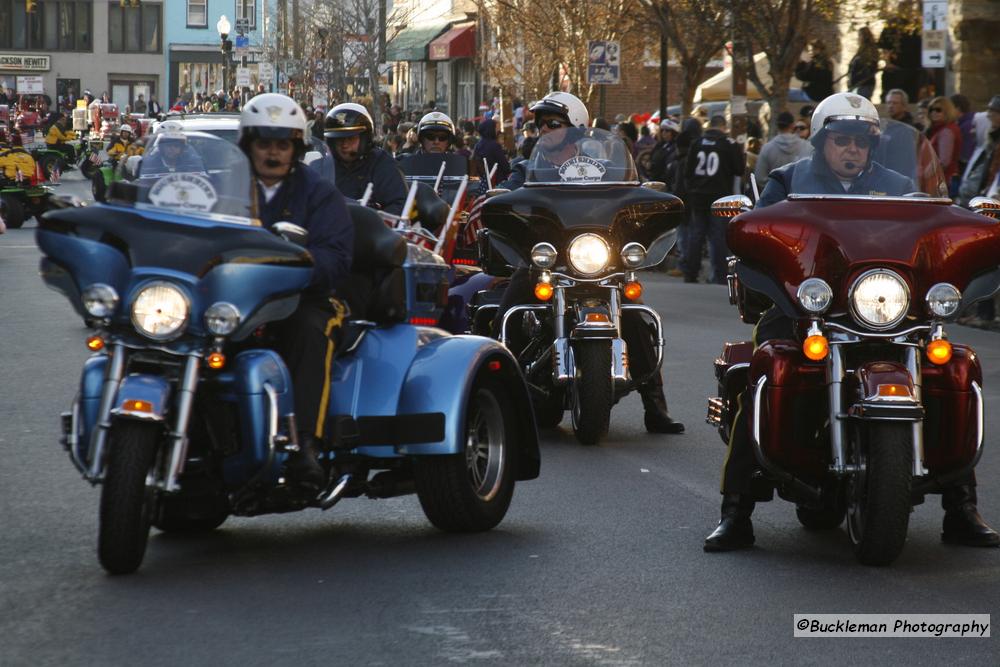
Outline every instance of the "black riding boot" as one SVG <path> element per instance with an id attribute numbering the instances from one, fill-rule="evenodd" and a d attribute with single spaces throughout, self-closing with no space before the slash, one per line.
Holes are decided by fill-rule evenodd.
<path id="1" fill-rule="evenodd" d="M 705 540 L 703 548 L 705 552 L 716 552 L 737 550 L 752 547 L 755 541 L 751 517 L 755 503 L 750 495 L 727 494 L 722 497 L 721 520 L 718 526 Z"/>
<path id="2" fill-rule="evenodd" d="M 663 390 L 661 374 L 657 372 L 654 377 L 638 387 L 644 409 L 644 419 L 646 430 L 651 433 L 679 434 L 684 432 L 685 428 L 683 423 L 673 420 L 669 415 L 668 408 Z"/>
<path id="3" fill-rule="evenodd" d="M 286 470 L 291 480 L 303 489 L 319 492 L 325 485 L 327 476 L 318 459 L 320 448 L 318 440 L 311 434 L 307 432 L 299 432 L 299 451 L 290 453 L 286 463 Z"/>
<path id="4" fill-rule="evenodd" d="M 976 487 L 971 484 L 964 484 L 945 489 L 942 493 L 941 503 L 945 513 L 943 524 L 942 540 L 947 543 L 969 546 L 1000 547 L 1000 535 L 984 522 L 977 509 L 977 500 Z"/>

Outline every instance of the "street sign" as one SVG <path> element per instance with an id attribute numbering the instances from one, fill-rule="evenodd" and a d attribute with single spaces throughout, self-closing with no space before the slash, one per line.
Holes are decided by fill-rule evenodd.
<path id="1" fill-rule="evenodd" d="M 246 58 L 247 64 L 258 64 L 263 60 L 264 56 L 263 51 L 258 48 L 252 48 L 248 49 L 240 49 L 240 54 L 234 49 L 232 56 L 232 62 L 242 64 L 242 58 Z"/>
<path id="2" fill-rule="evenodd" d="M 249 87 L 251 84 L 251 80 L 250 69 L 247 67 L 238 67 L 236 70 L 236 83 L 237 87 Z"/>
<path id="3" fill-rule="evenodd" d="M 926 0 L 923 4 L 922 62 L 922 68 L 946 68 L 947 56 L 948 28 L 948 5 L 947 0 Z"/>
<path id="4" fill-rule="evenodd" d="M 268 62 L 262 62 L 258 64 L 259 75 L 258 77 L 261 82 L 271 82 L 274 78 L 274 67 L 272 63 Z"/>
<path id="5" fill-rule="evenodd" d="M 923 7 L 923 30 L 925 33 L 931 31 L 946 31 L 948 27 L 948 5 L 947 0 L 925 0 Z"/>
<path id="6" fill-rule="evenodd" d="M 938 30 L 934 31 L 925 31 L 922 36 L 922 66 L 926 68 L 944 68 L 946 64 L 947 38 L 947 31 L 943 30 Z"/>
<path id="7" fill-rule="evenodd" d="M 250 25 L 249 18 L 243 17 L 245 18 L 237 18 L 235 21 L 235 29 L 238 34 L 242 35 L 250 31 Z"/>
<path id="8" fill-rule="evenodd" d="M 234 40 L 234 47 L 239 49 L 240 48 L 246 49 L 249 48 L 250 38 L 246 36 L 242 35 L 238 35 Z"/>
<path id="9" fill-rule="evenodd" d="M 588 59 L 587 82 L 591 84 L 620 84 L 621 49 L 619 41 L 591 40 L 588 43 Z"/>
<path id="10" fill-rule="evenodd" d="M 19 94 L 42 94 L 44 91 L 43 80 L 43 76 L 16 76 L 16 92 Z"/>

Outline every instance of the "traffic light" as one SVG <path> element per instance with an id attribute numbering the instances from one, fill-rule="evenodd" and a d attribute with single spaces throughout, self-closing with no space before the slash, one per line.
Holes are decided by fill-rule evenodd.
<path id="1" fill-rule="evenodd" d="M 37 11 L 37 7 L 38 3 L 37 0 L 26 0 L 26 7 L 25 9 L 26 13 L 33 13 Z"/>

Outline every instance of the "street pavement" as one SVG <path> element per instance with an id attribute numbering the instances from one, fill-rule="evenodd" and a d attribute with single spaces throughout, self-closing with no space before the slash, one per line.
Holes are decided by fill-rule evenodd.
<path id="1" fill-rule="evenodd" d="M 664 371 L 672 415 L 688 425 L 681 436 L 646 435 L 639 398 L 632 395 L 614 409 L 609 437 L 597 448 L 577 445 L 568 423 L 543 435 L 541 477 L 517 486 L 510 512 L 499 528 L 481 535 L 446 535 L 427 524 L 415 497 L 346 500 L 331 511 L 231 519 L 209 537 L 183 538 L 153 532 L 143 567 L 134 576 L 110 577 L 100 569 L 95 552 L 98 491 L 82 481 L 58 444 L 58 415 L 70 405 L 84 358 L 86 330 L 63 297 L 44 288 L 38 274 L 33 224 L 0 236 L 3 336 L 0 358 L 4 388 L 0 395 L 0 665 L 420 665 L 469 664 L 540 665 L 913 664 L 997 664 L 998 639 L 794 639 L 793 613 L 978 613 L 1000 618 L 1000 551 L 946 546 L 939 541 L 942 513 L 936 496 L 913 510 L 907 544 L 896 564 L 883 568 L 861 567 L 852 556 L 845 531 L 807 532 L 798 525 L 792 505 L 781 500 L 759 505 L 754 517 L 758 546 L 742 553 L 704 554 L 701 541 L 719 520 L 718 475 L 725 451 L 717 433 L 704 423 L 705 399 L 716 391 L 711 363 L 725 341 L 749 337 L 721 285 L 689 285 L 661 275 L 648 276 L 645 297 L 664 317 L 668 346 Z M 952 326 L 952 339 L 977 348 L 985 371 L 987 445 L 979 469 L 981 511 L 1000 526 L 1000 463 L 997 413 L 1000 408 L 1000 347 L 996 333 Z M 86 187 L 67 174 L 63 190 Z"/>

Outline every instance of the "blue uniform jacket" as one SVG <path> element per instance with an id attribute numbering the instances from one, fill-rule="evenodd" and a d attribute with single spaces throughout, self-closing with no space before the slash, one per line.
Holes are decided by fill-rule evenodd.
<path id="1" fill-rule="evenodd" d="M 401 214 L 407 195 L 407 186 L 395 160 L 382 149 L 374 148 L 364 157 L 351 164 L 345 164 L 339 159 L 335 159 L 335 183 L 342 194 L 346 197 L 358 200 L 363 196 L 369 182 L 373 183 L 373 191 L 371 200 L 385 211 L 397 215 Z"/>
<path id="2" fill-rule="evenodd" d="M 315 267 L 309 291 L 326 294 L 343 286 L 349 278 L 353 255 L 354 233 L 353 224 L 343 196 L 336 187 L 304 165 L 299 165 L 291 173 L 268 204 L 258 182 L 256 188 L 259 217 L 266 229 L 280 221 L 292 222 L 305 228 L 309 234 L 306 248 L 313 257 Z"/>
<path id="3" fill-rule="evenodd" d="M 910 178 L 874 162 L 854 181 L 849 189 L 845 190 L 839 179 L 822 159 L 817 159 L 815 155 L 770 171 L 767 184 L 756 205 L 757 209 L 785 200 L 789 194 L 830 194 L 888 196 L 900 196 L 917 190 Z M 796 187 L 793 193 L 793 178 Z"/>

